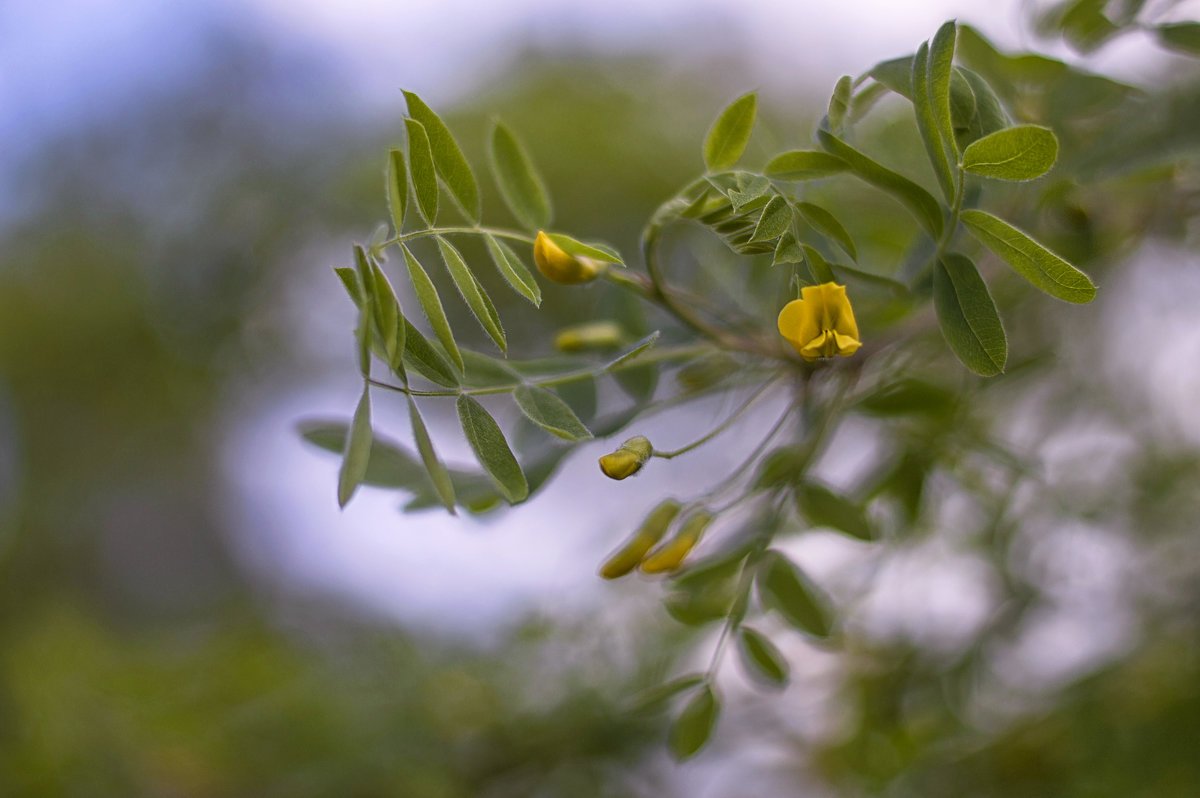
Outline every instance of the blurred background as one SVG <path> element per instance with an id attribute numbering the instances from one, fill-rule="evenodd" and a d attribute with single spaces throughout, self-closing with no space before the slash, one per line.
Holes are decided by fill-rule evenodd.
<path id="1" fill-rule="evenodd" d="M 317 0 L 5 0 L 0 18 L 0 796 L 732 796 L 749 795 L 1195 796 L 1200 793 L 1200 420 L 1198 205 L 1200 98 L 1196 61 L 1135 30 L 1108 39 L 1037 2 L 542 2 L 321 2 Z M 1097 279 L 1097 304 L 1068 310 L 1011 282 L 997 288 L 1014 349 L 1029 366 L 975 393 L 952 360 L 925 370 L 1022 461 L 1002 474 L 942 445 L 962 415 L 905 410 L 906 464 L 910 532 L 870 551 L 832 535 L 806 536 L 793 550 L 846 610 L 847 648 L 830 652 L 780 633 L 795 674 L 786 693 L 760 694 L 730 661 L 721 675 L 728 708 L 705 755 L 679 767 L 664 753 L 665 716 L 629 711 L 629 696 L 708 656 L 713 628 L 681 628 L 663 612 L 659 584 L 596 578 L 597 563 L 661 496 L 721 477 L 728 464 L 687 457 L 627 484 L 602 480 L 593 462 L 611 443 L 584 445 L 528 505 L 475 519 L 400 513 L 396 495 L 364 488 L 344 513 L 336 508 L 337 461 L 299 439 L 300 419 L 349 417 L 357 396 L 353 312 L 331 270 L 384 219 L 383 154 L 400 139 L 404 88 L 417 91 L 446 118 L 481 175 L 487 119 L 500 114 L 525 142 L 554 196 L 558 228 L 635 252 L 638 231 L 652 210 L 702 168 L 699 145 L 716 112 L 735 96 L 759 88 L 761 118 L 750 158 L 806 145 L 836 79 L 908 52 L 955 15 L 1006 49 L 1036 49 L 1142 89 L 1061 74 L 1013 80 L 1014 114 L 1056 128 L 1068 158 L 1033 196 L 1012 192 L 1012 212 Z M 543 287 L 547 300 L 536 316 L 497 287 L 516 350 L 543 355 L 557 326 L 613 312 L 608 295 Z M 883 434 L 864 418 L 823 466 L 832 481 L 852 479 Z M 691 425 L 722 417 L 715 404 L 646 422 L 658 440 L 689 440 Z M 908 111 L 882 103 L 865 140 L 912 136 Z M 468 461 L 450 413 L 426 415 L 446 460 Z M 1115 3 L 1166 22 L 1197 18 L 1196 3 Z M 404 441 L 404 407 L 378 402 L 376 427 Z M 994 508 L 956 500 L 974 478 Z M 485 180 L 485 218 L 503 216 L 495 189 Z"/>

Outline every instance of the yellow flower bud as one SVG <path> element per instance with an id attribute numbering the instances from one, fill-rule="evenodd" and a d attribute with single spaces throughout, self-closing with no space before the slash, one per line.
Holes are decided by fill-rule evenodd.
<path id="1" fill-rule="evenodd" d="M 534 258 L 536 266 L 543 275 L 552 281 L 564 284 L 577 284 L 591 281 L 599 276 L 603 270 L 603 264 L 591 258 L 571 255 L 540 230 L 534 242 Z"/>
<path id="2" fill-rule="evenodd" d="M 698 542 L 713 518 L 712 514 L 702 510 L 690 515 L 678 534 L 643 560 L 640 567 L 643 572 L 652 574 L 676 570 Z"/>
<path id="3" fill-rule="evenodd" d="M 836 355 L 850 356 L 861 347 L 857 325 L 844 287 L 828 282 L 815 286 L 806 286 L 801 290 L 802 298 L 788 303 L 778 315 L 778 328 L 782 336 L 789 341 L 801 356 L 810 361 L 820 358 L 830 358 Z"/>
<path id="4" fill-rule="evenodd" d="M 599 462 L 601 470 L 609 477 L 616 480 L 622 480 L 638 472 L 654 451 L 649 439 L 642 436 L 637 436 L 626 441 L 615 451 L 600 458 Z"/>
<path id="5" fill-rule="evenodd" d="M 649 550 L 661 539 L 680 510 L 679 502 L 669 499 L 662 502 L 654 508 L 631 537 L 602 564 L 599 574 L 606 579 L 615 579 L 628 573 L 638 566 Z"/>
<path id="6" fill-rule="evenodd" d="M 559 332 L 555 340 L 555 345 L 558 350 L 565 352 L 600 349 L 612 349 L 620 346 L 626 340 L 621 326 L 612 321 L 601 321 L 572 326 Z"/>

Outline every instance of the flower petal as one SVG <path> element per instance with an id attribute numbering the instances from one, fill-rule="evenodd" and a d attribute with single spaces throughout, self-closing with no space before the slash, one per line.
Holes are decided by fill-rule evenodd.
<path id="1" fill-rule="evenodd" d="M 790 302 L 782 309 L 778 317 L 778 328 L 781 335 L 791 343 L 799 351 L 803 345 L 820 335 L 821 329 L 813 315 L 812 310 L 814 302 L 808 302 L 803 299 L 798 299 Z M 804 291 L 808 290 L 807 286 Z"/>

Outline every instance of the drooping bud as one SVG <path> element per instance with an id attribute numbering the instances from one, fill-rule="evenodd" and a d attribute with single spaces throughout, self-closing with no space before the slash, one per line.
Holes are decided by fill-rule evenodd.
<path id="1" fill-rule="evenodd" d="M 543 231 L 539 231 L 534 243 L 534 258 L 536 266 L 543 275 L 552 281 L 563 284 L 576 284 L 588 282 L 597 278 L 603 272 L 602 263 L 588 257 L 571 255 Z"/>
<path id="2" fill-rule="evenodd" d="M 672 499 L 666 499 L 652 510 L 635 533 L 624 542 L 621 547 L 608 557 L 601 566 L 600 575 L 606 579 L 614 579 L 629 573 L 638 565 L 653 546 L 663 537 L 680 510 L 680 505 Z"/>
<path id="3" fill-rule="evenodd" d="M 643 572 L 652 574 L 676 570 L 699 541 L 714 516 L 707 511 L 701 510 L 689 515 L 678 534 L 661 546 L 642 561 L 640 567 Z"/>
<path id="4" fill-rule="evenodd" d="M 609 477 L 616 480 L 622 480 L 638 472 L 651 455 L 653 451 L 653 447 L 649 440 L 641 435 L 625 441 L 617 450 L 600 458 L 599 463 L 601 470 Z"/>
<path id="5" fill-rule="evenodd" d="M 555 338 L 555 348 L 564 352 L 617 348 L 627 339 L 620 325 L 611 321 L 600 321 L 571 326 L 560 331 Z"/>

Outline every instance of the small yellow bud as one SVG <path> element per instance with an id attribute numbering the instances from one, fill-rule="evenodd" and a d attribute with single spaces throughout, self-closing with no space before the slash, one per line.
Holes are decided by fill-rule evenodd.
<path id="1" fill-rule="evenodd" d="M 788 303 L 778 315 L 778 329 L 804 359 L 810 361 L 820 358 L 830 358 L 836 355 L 851 356 L 861 347 L 857 325 L 844 287 L 828 282 L 815 286 L 806 286 L 801 290 L 802 298 Z"/>
<path id="2" fill-rule="evenodd" d="M 571 326 L 559 332 L 555 339 L 555 345 L 558 350 L 565 352 L 573 352 L 585 350 L 612 349 L 619 347 L 626 339 L 622 328 L 614 322 L 602 321 Z"/>
<path id="3" fill-rule="evenodd" d="M 603 271 L 602 263 L 587 257 L 571 255 L 540 230 L 534 242 L 534 258 L 536 266 L 543 275 L 552 281 L 563 284 L 576 284 L 588 282 L 597 278 Z"/>
<path id="4" fill-rule="evenodd" d="M 616 480 L 622 480 L 638 472 L 654 451 L 652 445 L 648 439 L 642 436 L 637 436 L 626 441 L 615 451 L 600 458 L 599 462 L 601 470 L 609 477 Z"/>
<path id="5" fill-rule="evenodd" d="M 635 533 L 617 550 L 605 560 L 600 569 L 600 575 L 606 579 L 614 579 L 629 573 L 638 565 L 653 546 L 661 539 L 680 510 L 680 505 L 671 498 L 662 502 L 652 510 Z"/>
<path id="6" fill-rule="evenodd" d="M 678 534 L 643 560 L 640 567 L 644 573 L 659 573 L 676 570 L 700 539 L 713 517 L 711 513 L 701 510 L 689 516 Z"/>

